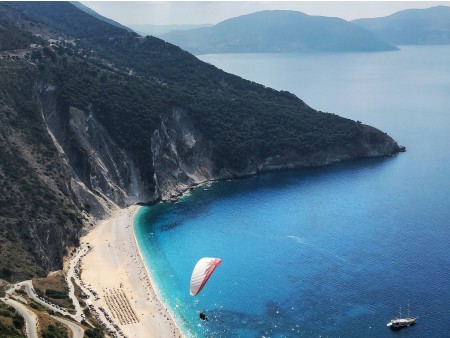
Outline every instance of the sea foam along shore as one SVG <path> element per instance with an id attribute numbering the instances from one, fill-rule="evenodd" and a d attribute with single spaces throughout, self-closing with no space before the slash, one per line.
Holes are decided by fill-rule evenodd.
<path id="1" fill-rule="evenodd" d="M 159 298 L 153 283 L 140 254 L 134 233 L 133 220 L 139 206 L 133 206 L 128 208 L 114 211 L 111 218 L 101 222 L 87 235 L 81 238 L 81 246 L 89 246 L 93 249 L 81 260 L 81 278 L 83 283 L 98 294 L 97 299 L 90 299 L 88 303 L 98 309 L 103 308 L 120 328 L 123 333 L 128 337 L 144 338 L 149 337 L 182 337 L 181 332 L 169 312 Z"/>

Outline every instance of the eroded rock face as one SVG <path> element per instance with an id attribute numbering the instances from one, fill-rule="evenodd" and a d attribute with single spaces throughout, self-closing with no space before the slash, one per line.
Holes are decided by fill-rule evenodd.
<path id="1" fill-rule="evenodd" d="M 202 134 L 194 125 L 186 112 L 175 107 L 172 112 L 161 122 L 161 127 L 153 132 L 152 142 L 153 164 L 155 172 L 154 176 L 155 190 L 155 195 L 159 197 L 163 200 L 169 200 L 176 197 L 189 188 L 196 185 L 217 178 L 213 176 L 214 165 L 211 159 L 212 155 L 211 147 L 209 143 Z"/>
<path id="2" fill-rule="evenodd" d="M 330 146 L 311 154 L 305 155 L 291 149 L 286 149 L 275 156 L 269 157 L 256 157 L 249 159 L 247 167 L 239 172 L 230 168 L 218 167 L 213 160 L 213 147 L 200 130 L 197 129 L 186 111 L 176 108 L 162 122 L 160 128 L 154 131 L 152 139 L 152 146 L 154 174 L 155 196 L 165 201 L 173 200 L 189 188 L 208 181 L 248 176 L 263 172 L 286 169 L 304 168 L 328 165 L 345 160 L 361 158 L 390 156 L 404 150 L 391 137 L 375 128 L 360 123 L 361 135 L 354 143 L 343 146 Z"/>
<path id="3" fill-rule="evenodd" d="M 97 121 L 92 113 L 70 107 L 66 113 L 58 111 L 54 92 L 55 88 L 49 85 L 40 85 L 39 92 L 43 118 L 58 149 L 64 157 L 72 175 L 71 187 L 82 205 L 89 206 L 87 214 L 95 219 L 104 218 L 114 206 L 122 207 L 137 203 L 149 203 L 159 200 L 168 201 L 173 200 L 190 188 L 207 181 L 246 176 L 268 171 L 321 166 L 355 158 L 388 156 L 403 150 L 391 137 L 372 127 L 360 123 L 361 134 L 354 143 L 343 146 L 330 145 L 321 150 L 306 155 L 294 149 L 285 149 L 275 156 L 265 157 L 254 157 L 249 159 L 247 167 L 239 171 L 219 166 L 213 160 L 213 145 L 197 127 L 186 111 L 180 108 L 174 108 L 162 118 L 159 128 L 152 131 L 151 146 L 153 157 L 153 177 L 142 177 L 139 170 L 145 164 L 133 162 L 130 155 L 113 141 L 107 130 Z"/>
<path id="4" fill-rule="evenodd" d="M 122 207 L 137 203 L 154 199 L 150 192 L 149 185 L 144 182 L 140 176 L 138 168 L 127 153 L 114 142 L 108 133 L 90 112 L 86 112 L 71 106 L 66 113 L 59 111 L 56 103 L 55 88 L 50 85 L 42 84 L 39 89 L 39 94 L 42 110 L 42 115 L 54 142 L 58 150 L 64 157 L 72 175 L 72 188 L 81 204 L 85 205 L 94 218 L 102 218 L 106 216 L 111 208 L 115 205 Z"/>

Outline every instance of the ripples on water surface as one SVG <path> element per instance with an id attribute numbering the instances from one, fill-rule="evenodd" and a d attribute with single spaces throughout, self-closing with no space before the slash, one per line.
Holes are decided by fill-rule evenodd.
<path id="1" fill-rule="evenodd" d="M 450 215 L 450 79 L 450 47 L 406 47 L 397 53 L 306 55 L 229 55 L 203 56 L 203 60 L 248 79 L 293 92 L 315 108 L 336 113 L 371 124 L 387 132 L 407 148 L 407 152 L 391 158 L 350 162 L 325 168 L 272 174 L 198 188 L 178 203 L 142 208 L 137 218 L 136 229 L 139 243 L 166 300 L 186 330 L 201 337 L 319 337 L 446 337 L 450 328 L 450 287 L 449 225 Z M 198 297 L 189 296 L 190 274 L 197 260 L 203 256 L 220 257 L 223 261 Z M 397 312 L 399 306 L 405 307 L 409 303 L 414 314 L 420 316 L 416 325 L 397 332 L 390 331 L 385 325 Z M 210 318 L 210 322 L 199 322 L 198 313 L 204 309 Z"/>

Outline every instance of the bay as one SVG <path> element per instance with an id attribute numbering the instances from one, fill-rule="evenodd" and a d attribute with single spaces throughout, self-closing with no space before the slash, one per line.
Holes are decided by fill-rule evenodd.
<path id="1" fill-rule="evenodd" d="M 386 132 L 408 151 L 390 158 L 354 161 L 323 168 L 280 172 L 199 187 L 175 204 L 159 204 L 141 209 L 135 220 L 135 229 L 139 245 L 163 298 L 187 334 L 200 337 L 445 337 L 450 327 L 448 282 L 450 277 L 450 132 L 450 46 L 428 46 L 424 47 L 404 47 L 398 52 L 375 53 L 307 54 L 246 54 L 204 55 L 199 58 L 226 71 L 279 90 L 289 90 L 315 109 L 331 112 L 372 125 Z M 189 296 L 190 274 L 197 260 L 203 256 L 220 257 L 223 261 L 198 297 Z M 416 325 L 398 332 L 391 332 L 385 324 L 397 314 L 399 305 L 405 309 L 408 303 L 419 318 Z M 211 321 L 203 322 L 198 319 L 199 311 L 205 311 Z"/>

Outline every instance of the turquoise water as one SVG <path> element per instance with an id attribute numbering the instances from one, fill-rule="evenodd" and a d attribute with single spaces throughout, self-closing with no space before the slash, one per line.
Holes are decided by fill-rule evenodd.
<path id="1" fill-rule="evenodd" d="M 177 204 L 159 204 L 141 209 L 136 218 L 135 229 L 140 247 L 165 300 L 185 330 L 194 336 L 207 337 L 447 337 L 450 326 L 450 254 L 450 47 L 405 47 L 399 52 L 367 54 L 209 55 L 200 58 L 227 71 L 266 85 L 293 92 L 314 108 L 335 113 L 371 124 L 387 132 L 407 148 L 407 152 L 390 158 L 355 161 L 317 169 L 283 172 L 199 187 Z M 189 283 L 191 272 L 197 260 L 203 256 L 220 257 L 223 261 L 198 297 L 189 296 Z M 385 324 L 397 313 L 399 307 L 408 305 L 419 318 L 415 326 L 394 333 Z M 210 322 L 199 322 L 198 313 L 205 310 Z"/>

